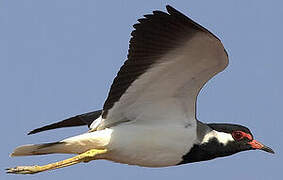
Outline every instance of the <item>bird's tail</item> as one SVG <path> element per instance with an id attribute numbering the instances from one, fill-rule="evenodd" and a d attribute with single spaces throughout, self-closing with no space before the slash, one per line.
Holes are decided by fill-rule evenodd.
<path id="1" fill-rule="evenodd" d="M 66 151 L 66 143 L 64 142 L 56 142 L 52 143 L 36 144 L 32 144 L 20 146 L 15 149 L 11 154 L 10 156 L 12 157 L 15 156 L 22 156 L 39 155 L 47 154 L 60 153 L 69 153 L 67 152 Z"/>
<path id="2" fill-rule="evenodd" d="M 91 149 L 105 149 L 110 140 L 111 134 L 112 131 L 110 130 L 105 129 L 105 130 L 96 131 L 75 136 L 57 142 L 40 144 L 35 144 L 25 145 L 17 147 L 14 151 L 10 156 L 25 156 L 36 155 L 51 154 L 55 153 L 74 154 L 80 154 L 87 151 Z"/>

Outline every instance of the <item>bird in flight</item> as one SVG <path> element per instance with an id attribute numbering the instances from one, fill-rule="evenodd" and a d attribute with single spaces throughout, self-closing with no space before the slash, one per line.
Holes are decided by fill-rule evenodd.
<path id="1" fill-rule="evenodd" d="M 89 125 L 89 131 L 85 133 L 56 142 L 50 143 L 26 145 L 18 147 L 12 152 L 11 156 L 23 156 L 59 153 L 78 154 L 68 159 L 45 165 L 21 166 L 6 169 L 6 173 L 23 174 L 32 174 L 44 171 L 51 170 L 93 160 L 104 159 L 125 164 L 149 167 L 164 167 L 208 160 L 231 155 L 243 151 L 259 149 L 271 153 L 275 153 L 272 149 L 255 140 L 250 130 L 242 125 L 218 123 L 204 123 L 196 119 L 196 102 L 198 93 L 206 82 L 218 73 L 224 70 L 228 63 L 228 56 L 219 38 L 180 12 L 168 5 L 166 6 L 167 12 L 155 11 L 151 14 L 145 15 L 133 26 L 127 58 L 114 80 L 102 110 L 83 114 L 49 125 L 33 130 L 29 134 L 57 128 L 85 125 Z"/>

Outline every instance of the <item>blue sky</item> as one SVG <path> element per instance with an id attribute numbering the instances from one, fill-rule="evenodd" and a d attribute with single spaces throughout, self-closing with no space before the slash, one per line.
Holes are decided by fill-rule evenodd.
<path id="1" fill-rule="evenodd" d="M 63 0 L 59 1 L 27 0 L 2 0 L 0 4 L 0 87 L 1 137 L 1 164 L 0 179 L 70 179 L 140 179 L 187 179 L 194 178 L 203 179 L 207 178 L 232 179 L 282 179 L 283 122 L 282 117 L 283 98 L 282 45 L 283 40 L 282 9 L 283 1 L 260 1 L 256 0 L 244 1 L 233 0 L 201 1 L 186 0 L 182 1 L 93 1 Z M 244 125 L 251 129 L 256 139 L 273 148 L 277 154 L 273 155 L 258 151 L 243 152 L 226 158 L 220 158 L 210 161 L 166 168 L 145 168 L 114 163 L 106 161 L 93 161 L 87 164 L 81 164 L 54 171 L 46 172 L 30 176 L 8 175 L 4 174 L 4 168 L 19 165 L 45 164 L 69 157 L 68 155 L 56 155 L 29 157 L 10 158 L 9 154 L 16 146 L 31 143 L 38 143 L 54 141 L 85 132 L 87 127 L 61 129 L 30 136 L 25 134 L 34 128 L 66 118 L 71 116 L 101 108 L 106 97 L 112 81 L 127 55 L 128 43 L 132 26 L 138 18 L 155 10 L 165 10 L 165 4 L 170 4 L 214 33 L 221 39 L 230 56 L 230 63 L 227 69 L 208 82 L 199 95 L 197 117 L 204 122 L 219 122 L 236 123 Z"/>

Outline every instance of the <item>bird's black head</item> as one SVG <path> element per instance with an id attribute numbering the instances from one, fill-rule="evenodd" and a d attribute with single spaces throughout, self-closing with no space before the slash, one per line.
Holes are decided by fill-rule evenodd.
<path id="1" fill-rule="evenodd" d="M 217 157 L 229 156 L 238 152 L 249 150 L 254 150 L 259 149 L 271 153 L 275 153 L 272 149 L 260 143 L 254 139 L 252 134 L 250 130 L 244 126 L 232 124 L 207 124 L 210 128 L 210 130 L 204 134 L 202 141 L 200 143 L 196 144 L 191 148 L 190 152 L 183 156 L 183 160 L 180 164 L 186 163 L 202 161 L 213 159 Z"/>

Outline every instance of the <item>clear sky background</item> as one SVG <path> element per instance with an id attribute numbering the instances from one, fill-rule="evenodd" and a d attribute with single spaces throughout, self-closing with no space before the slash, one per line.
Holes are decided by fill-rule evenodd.
<path id="1" fill-rule="evenodd" d="M 54 179 L 89 179 L 134 179 L 138 180 L 151 179 L 161 179 L 165 180 L 180 179 L 229 179 L 233 180 L 244 179 L 262 180 L 271 179 L 282 179 L 283 155 L 282 157 L 283 144 L 282 140 L 283 132 L 282 108 L 283 104 L 282 94 L 283 90 L 283 45 L 283 27 L 282 20 L 283 16 L 282 1 L 247 0 L 197 1 L 188 0 L 178 1 L 159 0 L 149 1 L 132 1 L 57 0 L 1 0 L 0 5 L 0 80 L 1 144 L 0 179 L 6 180 L 19 179 L 39 180 Z M 227 69 L 214 78 L 203 88 L 198 98 L 198 119 L 204 122 L 219 122 L 236 123 L 244 125 L 251 129 L 256 139 L 273 148 L 277 154 L 273 155 L 259 151 L 243 152 L 235 155 L 204 162 L 165 168 L 145 168 L 114 163 L 107 161 L 93 161 L 87 164 L 80 164 L 63 169 L 25 176 L 4 174 L 4 168 L 19 165 L 45 164 L 70 157 L 69 155 L 56 155 L 10 158 L 9 153 L 18 145 L 33 143 L 52 142 L 87 131 L 87 127 L 61 129 L 28 136 L 27 132 L 37 127 L 58 121 L 71 116 L 101 108 L 113 79 L 126 57 L 132 25 L 144 14 L 150 13 L 154 10 L 165 10 L 165 4 L 170 4 L 208 29 L 218 36 L 222 41 L 229 54 L 230 63 Z"/>

